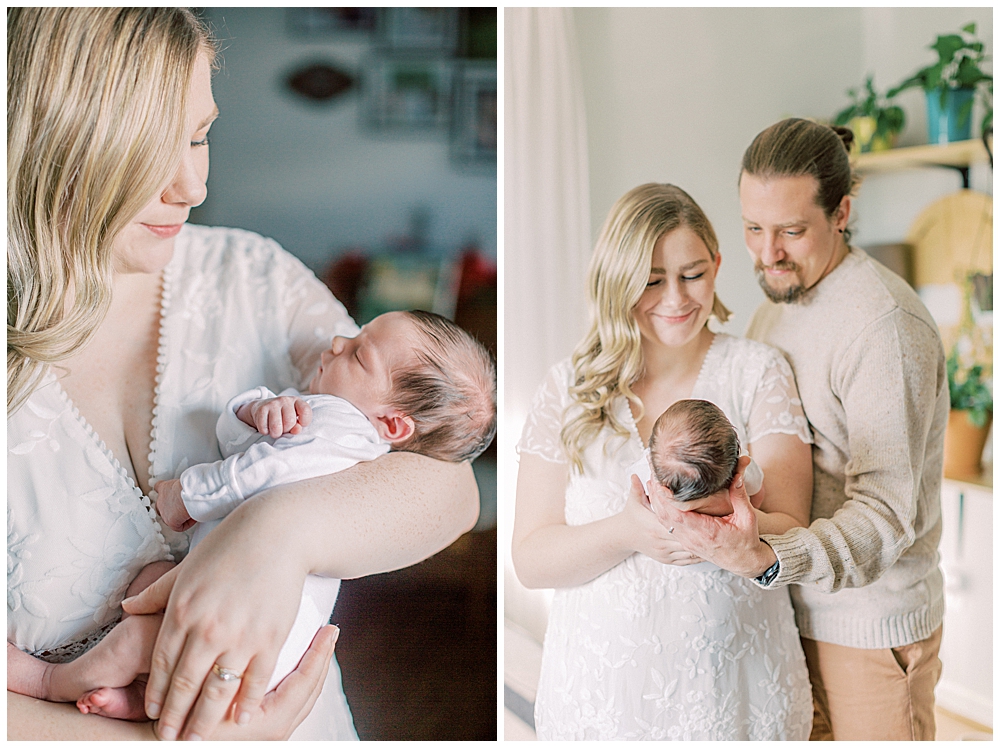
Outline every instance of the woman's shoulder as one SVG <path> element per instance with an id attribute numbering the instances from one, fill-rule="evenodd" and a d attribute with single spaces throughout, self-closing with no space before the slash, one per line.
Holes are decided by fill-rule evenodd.
<path id="1" fill-rule="evenodd" d="M 549 370 L 549 376 L 556 378 L 560 381 L 572 382 L 574 375 L 574 368 L 572 360 L 569 356 L 552 365 Z"/>
<path id="2" fill-rule="evenodd" d="M 550 366 L 546 373 L 539 388 L 541 390 L 547 390 L 553 392 L 557 392 L 561 395 L 568 395 L 568 390 L 575 380 L 575 370 L 571 358 L 567 357 Z"/>
<path id="3" fill-rule="evenodd" d="M 244 229 L 186 224 L 178 237 L 176 258 L 185 271 L 208 273 L 214 272 L 253 271 L 267 272 L 277 264 L 292 264 L 298 267 L 302 265 L 275 240 Z"/>
<path id="4" fill-rule="evenodd" d="M 547 411 L 562 413 L 569 401 L 569 389 L 573 382 L 573 367 L 570 359 L 566 358 L 549 367 L 534 393 L 531 410 L 534 412 Z"/>
<path id="5" fill-rule="evenodd" d="M 715 344 L 718 350 L 718 355 L 734 366 L 738 366 L 740 370 L 753 372 L 757 375 L 770 368 L 783 365 L 787 366 L 787 360 L 780 350 L 770 345 L 746 338 L 737 337 L 724 333 L 717 333 Z"/>
<path id="6" fill-rule="evenodd" d="M 767 389 L 776 378 L 783 381 L 793 380 L 793 372 L 783 353 L 775 347 L 749 339 L 718 333 L 713 346 L 713 352 L 716 357 L 712 362 L 708 378 L 727 391 L 741 392 L 747 398 L 753 398 L 761 388 Z"/>

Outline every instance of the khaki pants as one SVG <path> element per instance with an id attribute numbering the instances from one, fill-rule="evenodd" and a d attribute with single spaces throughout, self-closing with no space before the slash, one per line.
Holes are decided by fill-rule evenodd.
<path id="1" fill-rule="evenodd" d="M 894 649 L 867 650 L 802 639 L 813 691 L 814 719 L 810 740 L 935 740 L 934 690 L 941 673 L 941 663 L 938 657 L 942 633 L 940 626 L 928 639 Z"/>

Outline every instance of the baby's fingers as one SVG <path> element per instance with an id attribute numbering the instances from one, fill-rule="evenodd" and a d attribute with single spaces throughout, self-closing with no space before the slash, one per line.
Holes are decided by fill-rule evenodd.
<path id="1" fill-rule="evenodd" d="M 302 427 L 308 426 L 310 424 L 312 417 L 312 408 L 305 400 L 299 399 L 295 399 L 295 409 L 298 424 Z"/>
<path id="2" fill-rule="evenodd" d="M 277 420 L 278 420 L 277 429 L 280 433 L 274 434 L 275 430 L 273 427 L 271 435 L 276 438 L 286 433 L 290 433 L 297 423 L 297 418 L 295 401 L 291 399 L 286 398 L 281 400 L 280 409 Z"/>
<path id="3" fill-rule="evenodd" d="M 258 432 L 264 435 L 268 435 L 270 433 L 269 426 L 269 407 L 265 405 L 262 405 L 253 412 L 254 423 Z"/>

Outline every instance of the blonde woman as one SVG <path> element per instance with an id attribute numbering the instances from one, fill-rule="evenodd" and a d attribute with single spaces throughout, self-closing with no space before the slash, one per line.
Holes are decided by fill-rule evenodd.
<path id="1" fill-rule="evenodd" d="M 155 484 L 194 464 L 220 458 L 212 426 L 231 394 L 262 381 L 273 390 L 302 385 L 335 334 L 354 335 L 358 330 L 339 303 L 303 266 L 273 242 L 244 231 L 187 226 L 188 211 L 206 198 L 209 129 L 217 113 L 210 86 L 215 46 L 197 18 L 184 9 L 32 8 L 8 10 L 8 659 L 37 664 L 73 659 L 100 639 L 120 617 L 122 599 L 139 570 L 152 562 L 182 559 L 188 538 L 168 531 L 157 517 Z M 271 491 L 240 507 L 180 565 L 163 575 L 127 606 L 133 615 L 165 610 L 146 691 L 146 711 L 158 727 L 81 715 L 75 707 L 8 693 L 8 737 L 61 739 L 356 738 L 333 656 L 334 628 L 323 629 L 295 672 L 264 699 L 267 680 L 298 607 L 300 590 L 308 572 L 346 579 L 407 566 L 443 548 L 476 521 L 477 493 L 470 468 L 400 453 L 330 476 Z"/>
<path id="2" fill-rule="evenodd" d="M 518 577 L 529 587 L 556 589 L 545 639 L 534 719 L 541 739 L 807 739 L 812 715 L 810 688 L 789 597 L 762 590 L 752 582 L 703 562 L 680 548 L 650 509 L 645 493 L 632 484 L 630 467 L 641 457 L 657 416 L 678 399 L 712 400 L 724 412 L 764 474 L 765 498 L 757 516 L 760 526 L 784 529 L 808 523 L 811 486 L 810 435 L 788 364 L 774 348 L 711 331 L 707 324 L 713 314 L 723 322 L 729 315 L 713 291 L 721 260 L 716 236 L 704 213 L 686 193 L 672 185 L 646 184 L 627 193 L 614 205 L 597 241 L 589 272 L 592 325 L 570 359 L 553 367 L 537 393 L 520 442 L 513 558 Z"/>

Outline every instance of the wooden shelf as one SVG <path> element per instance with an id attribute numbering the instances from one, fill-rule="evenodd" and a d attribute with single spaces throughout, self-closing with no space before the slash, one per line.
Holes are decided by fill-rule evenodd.
<path id="1" fill-rule="evenodd" d="M 974 139 L 941 145 L 925 145 L 899 148 L 873 153 L 859 154 L 854 161 L 855 168 L 861 173 L 871 173 L 891 171 L 908 168 L 932 166 L 942 166 L 962 169 L 967 168 L 973 164 L 988 161 L 988 155 L 985 147 L 981 140 Z"/>

